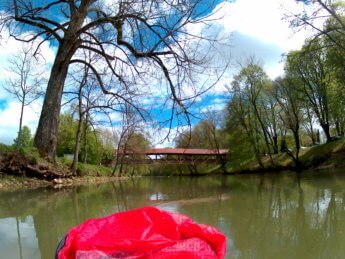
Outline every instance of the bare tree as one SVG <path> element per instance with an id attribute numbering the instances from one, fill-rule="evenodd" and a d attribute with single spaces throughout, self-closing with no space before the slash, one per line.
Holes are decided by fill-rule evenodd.
<path id="1" fill-rule="evenodd" d="M 345 35 L 345 23 L 344 18 L 345 6 L 344 1 L 340 0 L 296 0 L 296 2 L 301 2 L 305 8 L 300 13 L 296 13 L 289 10 L 285 17 L 290 21 L 291 26 L 294 28 L 301 29 L 307 27 L 311 28 L 314 32 L 313 38 L 317 39 L 324 36 L 328 38 L 330 42 L 336 45 L 344 51 L 345 51 L 345 45 L 342 39 Z M 343 35 L 340 38 L 335 36 L 336 34 Z"/>
<path id="2" fill-rule="evenodd" d="M 67 91 L 64 91 L 66 102 L 65 104 L 70 104 L 76 109 L 77 117 L 77 128 L 74 149 L 74 157 L 70 168 L 74 174 L 76 171 L 79 158 L 80 145 L 82 144 L 83 163 L 86 163 L 88 154 L 88 141 L 87 134 L 90 127 L 95 128 L 96 124 L 101 118 L 103 113 L 108 119 L 109 113 L 120 112 L 119 108 L 124 104 L 117 98 L 112 98 L 111 96 L 103 95 L 102 91 L 98 88 L 97 79 L 95 79 L 88 66 L 82 66 L 77 67 L 69 76 L 69 84 L 65 87 Z M 94 61 L 90 56 L 85 58 L 91 65 Z M 86 55 L 91 53 L 85 53 Z M 84 139 L 81 139 L 82 135 Z"/>
<path id="3" fill-rule="evenodd" d="M 43 64 L 37 61 L 33 56 L 33 52 L 29 45 L 25 46 L 23 44 L 21 51 L 17 53 L 12 57 L 8 59 L 9 65 L 7 69 L 9 73 L 9 77 L 6 81 L 6 84 L 3 88 L 8 92 L 13 95 L 17 98 L 21 105 L 20 120 L 19 119 L 18 141 L 21 135 L 23 118 L 24 114 L 24 107 L 29 105 L 41 97 L 43 93 L 42 86 L 45 81 L 44 74 L 43 76 L 44 71 L 38 67 Z"/>
<path id="4" fill-rule="evenodd" d="M 72 173 L 75 173 L 77 169 L 77 166 L 79 158 L 79 149 L 81 139 L 82 127 L 84 120 L 84 115 L 85 111 L 83 109 L 83 88 L 86 86 L 88 77 L 88 69 L 86 68 L 84 72 L 84 75 L 81 80 L 77 94 L 78 102 L 77 106 L 78 108 L 78 123 L 75 141 L 74 150 L 73 160 L 71 166 L 70 166 Z M 84 133 L 85 137 L 86 137 L 85 131 Z"/>
<path id="5" fill-rule="evenodd" d="M 126 153 L 129 148 L 129 142 L 134 134 L 137 132 L 142 131 L 141 126 L 141 118 L 137 116 L 137 115 L 130 106 L 125 104 L 122 108 L 123 108 L 122 113 L 121 126 L 117 130 L 117 134 L 119 138 L 115 152 L 113 170 L 112 175 L 114 176 L 117 170 L 118 166 L 120 166 L 119 171 L 119 176 L 121 176 L 123 172 L 124 161 L 126 157 Z"/>
<path id="6" fill-rule="evenodd" d="M 226 161 L 223 156 L 220 155 L 220 149 L 222 148 L 226 148 L 226 142 L 223 140 L 226 139 L 225 133 L 221 128 L 222 124 L 224 124 L 224 122 L 223 111 L 219 111 L 209 110 L 206 113 L 206 125 L 205 125 L 208 137 L 210 139 L 212 148 L 217 150 L 219 161 L 220 166 L 223 173 L 227 173 L 226 166 Z"/>
<path id="7" fill-rule="evenodd" d="M 177 114 L 185 114 L 188 122 L 188 113 L 184 104 L 185 99 L 190 100 L 192 96 L 186 96 L 183 92 L 182 86 L 194 86 L 194 82 L 190 77 L 195 73 L 203 74 L 203 69 L 193 70 L 193 66 L 202 68 L 208 53 L 202 54 L 198 51 L 199 41 L 203 39 L 200 35 L 194 36 L 188 31 L 187 26 L 199 23 L 207 23 L 210 12 L 215 6 L 218 1 L 178 1 L 152 0 L 148 1 L 136 0 L 117 0 L 108 5 L 106 1 L 94 0 L 62 0 L 37 2 L 32 0 L 4 0 L 7 4 L 7 10 L 0 21 L 0 26 L 8 28 L 11 36 L 23 41 L 30 41 L 42 38 L 42 42 L 51 41 L 58 45 L 54 63 L 52 67 L 35 139 L 35 144 L 41 156 L 55 162 L 58 122 L 61 106 L 61 100 L 65 81 L 70 64 L 83 64 L 89 67 L 103 92 L 123 99 L 130 105 L 136 107 L 132 102 L 116 90 L 118 86 L 126 88 L 143 83 L 149 72 L 153 74 L 159 74 L 158 79 L 162 78 L 162 84 L 167 86 L 172 101 L 170 106 L 177 110 Z M 103 59 L 103 66 L 94 66 L 76 55 L 83 49 L 88 49 Z M 117 78 L 117 85 L 107 85 L 103 80 L 103 76 L 98 69 L 106 65 L 113 76 Z M 29 37 L 23 37 L 20 32 L 25 29 L 35 32 Z"/>

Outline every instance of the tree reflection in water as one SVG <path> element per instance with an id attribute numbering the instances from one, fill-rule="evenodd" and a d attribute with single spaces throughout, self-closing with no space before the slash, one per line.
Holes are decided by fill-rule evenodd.
<path id="1" fill-rule="evenodd" d="M 234 243 L 233 250 L 242 258 L 341 258 L 345 253 L 344 247 L 342 244 L 345 240 L 343 231 L 345 226 L 344 221 L 344 176 L 340 177 L 339 181 L 325 178 L 323 184 L 318 181 L 314 182 L 310 179 L 299 178 L 298 176 L 289 178 L 273 176 L 266 177 L 259 177 L 254 180 L 258 182 L 256 190 L 252 190 L 252 183 L 244 186 L 252 195 L 243 194 L 242 190 L 232 195 L 232 209 L 227 211 L 227 217 L 231 224 Z M 319 192 L 324 193 L 321 197 Z"/>
<path id="2" fill-rule="evenodd" d="M 228 253 L 230 258 L 341 258 L 345 253 L 344 247 L 345 237 L 344 233 L 345 225 L 345 177 L 340 173 L 327 173 L 317 175 L 303 174 L 300 177 L 294 174 L 270 175 L 251 175 L 220 177 L 168 177 L 157 178 L 151 177 L 91 185 L 68 187 L 57 189 L 51 188 L 0 193 L 0 233 L 3 224 L 13 217 L 12 233 L 2 233 L 1 249 L 6 246 L 9 258 L 52 258 L 58 242 L 72 226 L 79 224 L 88 218 L 104 216 L 116 212 L 151 205 L 187 214 L 198 222 L 216 226 L 228 236 Z M 32 219 L 31 238 L 37 237 L 37 242 L 28 242 L 27 235 L 28 227 L 23 228 L 25 221 Z M 39 253 L 32 257 L 33 249 L 39 249 Z"/>

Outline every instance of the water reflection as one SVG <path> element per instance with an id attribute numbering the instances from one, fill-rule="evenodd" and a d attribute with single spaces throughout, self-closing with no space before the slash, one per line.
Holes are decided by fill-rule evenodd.
<path id="1" fill-rule="evenodd" d="M 299 177 L 294 174 L 255 176 L 215 177 L 142 178 L 96 185 L 77 186 L 68 188 L 56 189 L 51 188 L 0 193 L 0 258 L 53 258 L 56 245 L 69 228 L 89 218 L 104 216 L 114 212 L 150 205 L 187 214 L 199 222 L 216 226 L 228 236 L 228 258 L 341 258 L 345 253 L 343 245 L 345 238 L 344 231 L 345 223 L 345 178 L 343 172 L 325 172 L 316 174 L 305 174 Z"/>
<path id="2" fill-rule="evenodd" d="M 10 218 L 4 218 L 0 219 L 0 258 L 40 258 L 40 254 L 34 229 L 33 218 L 29 216 L 25 218 L 14 217 Z"/>

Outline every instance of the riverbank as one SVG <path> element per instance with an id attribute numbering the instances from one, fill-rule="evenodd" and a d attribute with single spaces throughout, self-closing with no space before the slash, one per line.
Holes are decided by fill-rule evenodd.
<path id="1" fill-rule="evenodd" d="M 73 176 L 68 166 L 68 162 L 60 158 L 56 164 L 52 164 L 40 159 L 35 152 L 24 155 L 20 153 L 12 151 L 0 151 L 0 189 L 9 189 L 32 188 L 51 186 L 58 188 L 69 185 L 76 185 L 86 183 L 97 183 L 113 181 L 120 179 L 125 179 L 129 177 L 113 177 L 111 168 L 102 166 L 80 164 L 78 168 L 78 177 Z M 302 148 L 300 153 L 301 169 L 307 170 L 345 168 L 345 138 L 339 140 L 311 147 Z M 233 174 L 278 172 L 290 170 L 294 170 L 294 164 L 291 158 L 285 153 L 281 153 L 272 156 L 275 165 L 273 166 L 268 156 L 263 157 L 262 162 L 265 168 L 260 168 L 259 164 L 255 161 L 249 161 L 240 167 L 235 168 L 231 167 L 231 162 L 227 169 L 228 174 Z M 211 173 L 223 173 L 215 170 Z"/>
<path id="2" fill-rule="evenodd" d="M 53 164 L 39 158 L 35 152 L 31 152 L 24 154 L 12 150 L 8 151 L 0 151 L 0 189 L 8 189 L 33 188 L 52 186 L 55 188 L 59 188 L 63 186 L 83 184 L 84 183 L 97 183 L 113 181 L 120 179 L 125 179 L 129 177 L 120 177 L 112 176 L 112 169 L 108 167 L 92 165 L 87 165 L 81 164 L 78 168 L 78 176 L 73 175 L 68 166 L 70 162 L 63 159 L 58 159 L 57 163 Z"/>
<path id="3" fill-rule="evenodd" d="M 303 170 L 334 169 L 339 168 L 345 168 L 345 139 L 344 138 L 335 141 L 310 147 L 305 147 L 301 148 L 299 156 L 302 171 Z M 240 166 L 235 168 L 230 165 L 227 168 L 228 173 L 231 174 L 257 173 L 266 172 L 277 172 L 291 170 L 295 170 L 295 165 L 291 157 L 290 157 L 285 153 L 279 153 L 281 154 L 272 155 L 273 162 L 273 166 L 269 156 L 262 157 L 262 164 L 265 166 L 262 169 L 257 161 L 249 161 Z"/>
<path id="4" fill-rule="evenodd" d="M 104 183 L 112 181 L 123 180 L 129 179 L 129 177 L 122 177 L 100 176 L 94 176 L 74 177 L 62 179 L 56 179 L 52 181 L 44 180 L 36 178 L 24 177 L 9 175 L 0 173 L 0 190 L 7 190 L 30 189 L 34 189 L 42 187 L 46 187 L 50 186 L 57 189 L 63 187 L 69 186 L 73 186 L 85 184 L 93 184 Z"/>

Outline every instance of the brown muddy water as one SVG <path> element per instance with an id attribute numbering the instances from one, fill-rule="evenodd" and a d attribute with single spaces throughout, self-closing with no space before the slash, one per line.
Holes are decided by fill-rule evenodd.
<path id="1" fill-rule="evenodd" d="M 104 216 L 116 212 L 150 205 L 188 215 L 198 222 L 215 226 L 227 235 L 227 258 L 345 258 L 345 170 L 337 171 L 307 172 L 298 177 L 293 172 L 275 175 L 248 175 L 216 177 L 146 177 L 100 184 L 77 186 L 58 189 L 46 188 L 27 190 L 0 192 L 0 259 L 25 258 L 54 258 L 55 249 L 60 239 L 65 235 L 69 228 L 90 218 Z"/>

